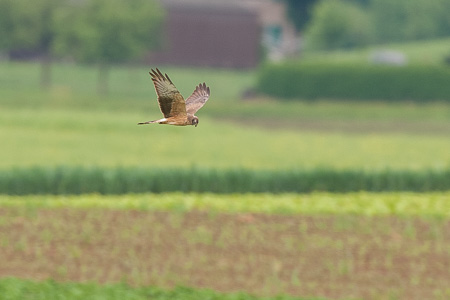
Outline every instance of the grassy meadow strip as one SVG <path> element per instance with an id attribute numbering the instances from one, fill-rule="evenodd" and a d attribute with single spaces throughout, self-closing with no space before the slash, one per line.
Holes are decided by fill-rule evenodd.
<path id="1" fill-rule="evenodd" d="M 285 296 L 267 297 L 259 297 L 244 293 L 219 293 L 215 291 L 207 289 L 196 289 L 184 287 L 177 287 L 171 290 L 154 287 L 132 287 L 124 283 L 102 285 L 91 283 L 57 282 L 53 280 L 40 281 L 40 282 L 15 278 L 4 278 L 0 280 L 0 291 L 1 299 L 10 300 L 21 300 L 25 299 L 32 300 L 64 299 L 68 300 L 103 299 L 114 300 L 112 299 L 123 300 L 131 299 L 134 300 L 165 300 L 169 299 L 174 300 L 198 300 L 202 299 L 217 300 L 319 300 L 325 298 L 305 298 Z"/>
<path id="2" fill-rule="evenodd" d="M 320 132 L 308 131 L 308 124 L 298 130 L 293 128 L 277 130 L 273 130 L 244 126 L 240 123 L 223 123 L 213 119 L 200 117 L 200 123 L 198 127 L 183 128 L 171 126 L 136 126 L 137 122 L 160 116 L 159 109 L 155 108 L 155 112 L 152 116 L 145 111 L 138 113 L 74 110 L 0 110 L 0 139 L 2 143 L 0 150 L 0 168 L 33 166 L 38 165 L 53 166 L 58 165 L 109 166 L 186 167 L 193 166 L 223 168 L 239 167 L 257 169 L 273 169 L 326 167 L 342 169 L 409 169 L 444 168 L 450 166 L 450 140 L 447 135 L 425 133 L 403 134 L 405 133 L 374 132 L 367 134 L 351 134 L 340 132 Z"/>
<path id="3" fill-rule="evenodd" d="M 346 194 L 316 193 L 302 195 L 294 194 L 233 194 L 229 195 L 169 193 L 161 194 L 130 194 L 118 196 L 104 196 L 96 194 L 77 196 L 56 196 L 48 195 L 14 196 L 0 195 L 0 207 L 14 207 L 27 209 L 50 208 L 109 209 L 118 210 L 163 211 L 185 212 L 192 211 L 203 211 L 223 213 L 254 213 L 277 214 L 302 214 L 306 215 L 329 214 L 336 215 L 345 214 L 366 215 L 370 216 L 381 215 L 406 216 L 429 216 L 446 218 L 450 217 L 450 192 L 420 193 L 375 193 L 359 192 Z"/>
<path id="4" fill-rule="evenodd" d="M 320 51 L 305 51 L 302 55 L 301 61 L 328 64 L 368 64 L 371 62 L 370 57 L 375 53 L 387 49 L 401 52 L 406 56 L 409 65 L 442 65 L 448 55 L 448 50 L 450 46 L 450 38 L 441 38 L 443 39 L 429 40 L 425 40 L 386 44 L 381 47 L 378 45 L 368 47 L 360 49 L 350 50 Z"/>
<path id="5" fill-rule="evenodd" d="M 69 63 L 53 63 L 52 68 L 53 74 L 51 92 L 48 96 L 52 98 L 60 97 L 60 101 L 64 101 L 69 97 L 74 95 L 79 97 L 90 96 L 106 101 L 134 99 L 144 100 L 155 99 L 154 89 L 149 72 L 151 68 L 157 67 L 170 76 L 182 94 L 188 96 L 200 82 L 207 82 L 213 89 L 213 94 L 216 99 L 238 99 L 243 90 L 254 85 L 255 71 L 238 71 L 218 69 L 153 66 L 111 66 L 109 78 L 109 91 L 107 95 L 98 96 L 96 87 L 98 72 L 97 66 L 80 65 Z M 32 99 L 21 99 L 26 102 L 31 103 L 37 100 L 45 100 L 44 94 L 40 93 L 39 79 L 40 73 L 40 64 L 35 62 L 14 62 L 0 61 L 0 86 L 6 91 L 14 91 L 19 94 L 23 91 L 38 92 Z M 11 104 L 8 100 L 4 98 L 4 101 Z M 99 106 L 105 107 L 98 102 Z"/>
<path id="6" fill-rule="evenodd" d="M 15 195 L 42 194 L 87 194 L 91 193 L 110 194 L 180 192 L 215 193 L 284 193 L 288 192 L 301 193 L 307 193 L 317 191 L 339 192 L 374 191 L 378 192 L 387 191 L 410 191 L 419 192 L 442 191 L 450 190 L 450 170 L 433 170 L 411 171 L 391 170 L 367 172 L 359 170 L 342 170 L 326 169 L 304 170 L 253 170 L 241 168 L 227 169 L 185 168 L 181 169 L 169 168 L 140 168 L 136 167 L 106 168 L 59 167 L 55 168 L 35 167 L 0 170 L 0 193 Z"/>

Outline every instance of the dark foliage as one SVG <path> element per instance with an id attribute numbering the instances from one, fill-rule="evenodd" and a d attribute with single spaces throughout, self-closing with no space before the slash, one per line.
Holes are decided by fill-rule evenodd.
<path id="1" fill-rule="evenodd" d="M 264 94 L 287 99 L 292 98 L 315 99 L 319 98 L 336 99 L 379 100 L 393 101 L 410 100 L 421 102 L 432 100 L 441 100 L 450 101 L 450 69 L 445 67 L 425 66 L 400 66 L 362 65 L 333 65 L 311 64 L 266 65 L 260 71 L 258 81 L 258 89 Z"/>
<path id="2" fill-rule="evenodd" d="M 286 4 L 287 15 L 298 31 L 303 30 L 306 24 L 310 21 L 312 8 L 317 1 L 318 0 L 283 0 Z"/>
<path id="3" fill-rule="evenodd" d="M 374 172 L 369 172 L 357 170 L 335 170 L 331 169 L 270 171 L 241 169 L 204 169 L 196 168 L 174 169 L 120 168 L 96 168 L 62 167 L 52 168 L 40 167 L 0 170 L 0 193 L 15 195 L 38 194 L 73 194 L 94 193 L 107 194 L 181 192 L 244 193 L 258 193 L 262 192 L 279 193 L 285 192 L 306 193 L 316 191 L 343 192 L 360 191 L 410 191 L 421 192 L 450 190 L 450 170 L 434 171 L 430 170 L 416 171 L 409 171 L 389 170 Z"/>

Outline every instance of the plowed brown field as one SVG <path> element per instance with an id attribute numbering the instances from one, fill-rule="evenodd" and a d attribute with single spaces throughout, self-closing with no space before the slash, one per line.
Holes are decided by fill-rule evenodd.
<path id="1" fill-rule="evenodd" d="M 184 213 L 67 209 L 33 209 L 26 211 L 15 208 L 0 208 L 0 275 L 37 279 L 53 278 L 57 280 L 112 282 L 125 281 L 134 285 L 156 285 L 166 287 L 177 285 L 212 288 L 218 291 L 245 291 L 259 295 L 284 293 L 301 296 L 320 296 L 336 299 L 344 298 L 385 299 L 445 299 L 450 296 L 450 221 L 435 219 L 353 216 L 349 215 L 321 216 L 247 214 L 217 214 L 201 212 Z"/>

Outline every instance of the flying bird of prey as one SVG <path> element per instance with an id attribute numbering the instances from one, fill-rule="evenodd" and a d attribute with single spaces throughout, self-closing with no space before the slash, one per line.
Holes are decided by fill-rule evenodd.
<path id="1" fill-rule="evenodd" d="M 152 69 L 149 73 L 151 75 L 158 99 L 159 106 L 164 118 L 146 122 L 138 123 L 138 125 L 156 123 L 180 126 L 193 125 L 197 126 L 199 122 L 198 116 L 193 115 L 206 103 L 210 96 L 210 88 L 204 83 L 197 86 L 191 96 L 190 96 L 185 100 L 170 79 L 167 74 L 162 74 L 160 70 L 156 67 L 156 71 Z"/>

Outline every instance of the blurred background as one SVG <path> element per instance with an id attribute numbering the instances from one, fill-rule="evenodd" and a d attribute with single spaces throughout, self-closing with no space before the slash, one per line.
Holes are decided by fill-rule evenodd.
<path id="1" fill-rule="evenodd" d="M 343 1 L 173 1 L 81 1 L 43 0 L 31 5 L 26 1 L 0 1 L 1 99 L 4 147 L 3 167 L 42 165 L 100 165 L 234 167 L 275 169 L 320 167 L 360 169 L 443 169 L 448 167 L 449 99 L 450 22 L 448 17 L 450 9 L 446 1 Z M 186 98 L 199 82 L 206 82 L 212 89 L 211 101 L 199 113 L 203 124 L 197 130 L 161 127 L 133 127 L 136 122 L 158 118 L 160 113 L 148 71 L 157 67 L 169 75 Z M 131 134 L 117 136 L 114 132 L 121 129 Z M 96 133 L 101 134 L 102 139 L 87 140 Z M 23 147 L 35 138 L 34 148 Z M 182 149 L 191 140 L 190 151 Z M 130 138 L 124 148 L 123 138 Z M 73 129 L 64 133 L 63 128 Z"/>
<path id="2" fill-rule="evenodd" d="M 449 0 L 131 0 L 0 0 L 0 229 L 0 276 L 13 279 L 0 279 L 0 290 L 21 300 L 30 289 L 66 292 L 54 282 L 43 288 L 17 278 L 128 284 L 140 286 L 212 288 L 221 292 L 245 291 L 261 296 L 289 294 L 293 297 L 326 297 L 332 299 L 448 299 L 449 289 L 444 283 L 450 279 L 450 245 L 448 209 L 450 184 L 450 4 Z M 211 88 L 211 98 L 198 113 L 199 127 L 137 126 L 138 122 L 158 119 L 161 115 L 149 72 L 153 67 L 167 74 L 186 99 L 198 84 L 205 82 Z M 90 257 L 103 257 L 110 267 L 92 264 Z M 174 250 L 167 266 L 159 262 Z M 180 299 L 186 299 L 187 290 L 176 290 Z M 132 287 L 123 285 L 112 288 L 118 292 Z M 77 293 L 67 287 L 70 300 Z M 141 265 L 150 252 L 153 259 Z M 133 290 L 136 296 L 150 292 Z M 111 247 L 118 251 L 105 255 Z"/>

